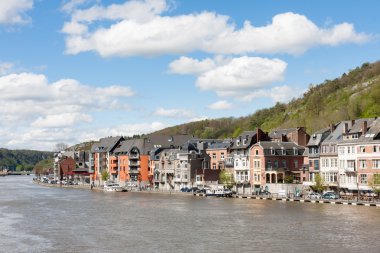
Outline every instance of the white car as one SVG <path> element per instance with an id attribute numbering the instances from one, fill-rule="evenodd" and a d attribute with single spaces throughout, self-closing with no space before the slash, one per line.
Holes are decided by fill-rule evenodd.
<path id="1" fill-rule="evenodd" d="M 314 192 L 310 192 L 308 195 L 308 198 L 311 199 L 321 199 L 321 195 L 318 193 Z"/>

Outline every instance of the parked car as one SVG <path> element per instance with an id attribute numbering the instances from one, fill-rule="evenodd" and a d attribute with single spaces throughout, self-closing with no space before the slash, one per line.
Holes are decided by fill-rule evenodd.
<path id="1" fill-rule="evenodd" d="M 308 198 L 311 199 L 321 199 L 321 195 L 318 193 L 314 192 L 310 192 L 308 195 Z"/>
<path id="2" fill-rule="evenodd" d="M 184 187 L 179 190 L 182 192 L 189 192 L 190 190 L 188 187 Z"/>
<path id="3" fill-rule="evenodd" d="M 338 199 L 338 196 L 331 192 L 327 192 L 323 194 L 322 197 L 324 199 Z"/>

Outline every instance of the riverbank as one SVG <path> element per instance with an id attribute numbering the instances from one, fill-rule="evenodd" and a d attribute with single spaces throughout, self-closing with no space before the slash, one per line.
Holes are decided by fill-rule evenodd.
<path id="1" fill-rule="evenodd" d="M 287 202 L 310 203 L 320 204 L 343 205 L 359 206 L 374 207 L 380 207 L 380 202 L 366 202 L 356 201 L 334 200 L 326 200 L 322 199 L 318 200 L 307 199 L 297 198 L 285 198 L 263 197 L 259 196 L 237 195 L 233 195 L 232 199 L 233 198 L 245 199 L 262 200 L 278 201 Z M 90 190 L 94 191 L 103 192 L 103 188 L 95 186 L 91 188 L 91 184 L 81 185 L 69 185 L 51 184 L 40 182 L 36 180 L 33 180 L 33 184 L 34 183 L 47 187 L 49 187 L 75 189 Z M 128 190 L 128 192 L 144 194 L 162 194 L 169 195 L 173 194 L 174 195 L 191 196 L 206 197 L 206 195 L 202 193 L 188 193 L 172 191 L 142 191 Z"/>
<path id="2" fill-rule="evenodd" d="M 309 203 L 327 204 L 338 205 L 346 205 L 359 206 L 376 207 L 380 207 L 380 202 L 375 202 L 377 203 L 371 202 L 352 201 L 336 200 L 330 200 L 322 199 L 314 200 L 310 199 L 294 198 L 284 198 L 264 197 L 256 196 L 238 195 L 234 195 L 233 198 L 248 199 L 256 199 L 276 201 L 290 202 Z M 194 193 L 194 196 L 206 197 L 206 195 L 201 193 Z"/>

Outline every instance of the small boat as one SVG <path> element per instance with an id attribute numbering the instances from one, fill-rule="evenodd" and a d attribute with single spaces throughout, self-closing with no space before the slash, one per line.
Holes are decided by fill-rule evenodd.
<path id="1" fill-rule="evenodd" d="M 128 190 L 126 189 L 125 188 L 120 186 L 119 184 L 115 183 L 109 183 L 104 185 L 104 191 L 107 192 L 125 192 Z"/>
<path id="2" fill-rule="evenodd" d="M 222 189 L 218 188 L 220 189 L 207 189 L 205 195 L 208 196 L 225 197 L 232 197 L 232 191 L 226 189 Z"/>

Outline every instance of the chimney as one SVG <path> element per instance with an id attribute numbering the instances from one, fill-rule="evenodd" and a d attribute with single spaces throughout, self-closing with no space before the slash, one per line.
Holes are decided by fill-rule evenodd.
<path id="1" fill-rule="evenodd" d="M 367 121 L 363 121 L 362 126 L 362 135 L 365 135 L 367 131 Z"/>
<path id="2" fill-rule="evenodd" d="M 345 123 L 344 125 L 343 134 L 347 134 L 348 132 L 348 123 Z"/>
<path id="3" fill-rule="evenodd" d="M 351 119 L 351 127 L 354 126 L 355 122 L 354 118 L 352 121 Z"/>
<path id="4" fill-rule="evenodd" d="M 335 129 L 335 124 L 330 124 L 330 131 L 332 134 Z"/>

